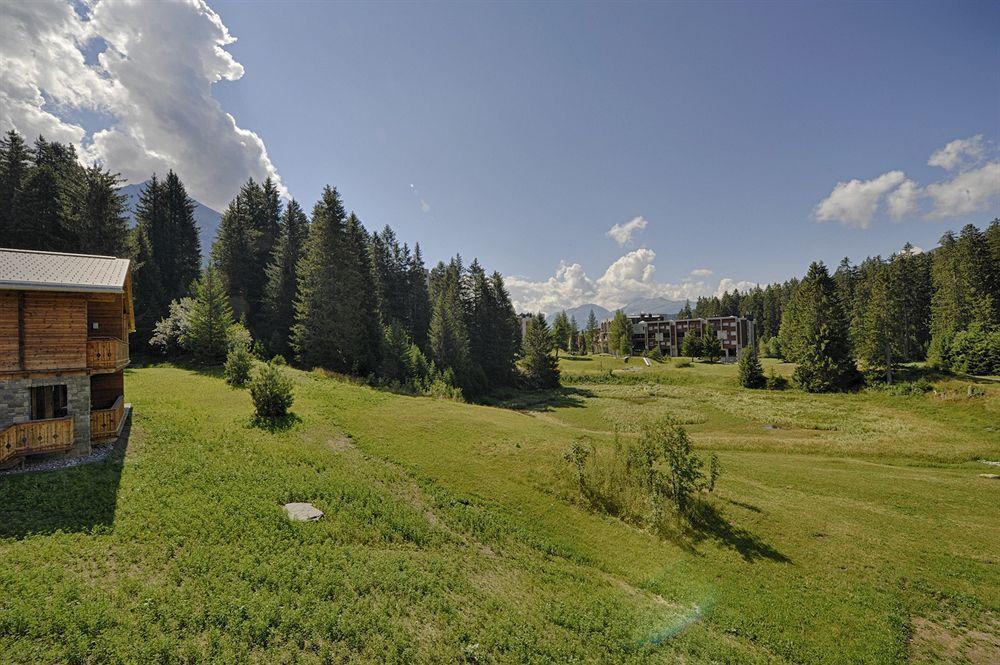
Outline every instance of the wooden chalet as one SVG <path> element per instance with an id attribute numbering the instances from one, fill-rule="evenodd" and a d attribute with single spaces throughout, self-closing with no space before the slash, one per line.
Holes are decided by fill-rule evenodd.
<path id="1" fill-rule="evenodd" d="M 135 331 L 129 260 L 111 257 L 0 248 L 0 468 L 14 464 L 31 455 L 60 453 L 75 456 L 90 454 L 92 442 L 113 441 L 120 434 L 125 418 L 123 369 L 129 364 L 128 334 Z"/>

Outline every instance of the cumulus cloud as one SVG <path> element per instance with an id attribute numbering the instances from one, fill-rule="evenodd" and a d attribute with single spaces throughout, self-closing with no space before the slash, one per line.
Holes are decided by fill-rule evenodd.
<path id="1" fill-rule="evenodd" d="M 714 271 L 710 269 L 706 268 L 699 268 L 691 271 L 690 275 L 701 277 L 707 277 L 712 275 Z"/>
<path id="2" fill-rule="evenodd" d="M 971 164 L 975 164 L 981 161 L 986 153 L 986 148 L 982 134 L 965 139 L 958 139 L 950 142 L 944 147 L 933 153 L 928 161 L 928 165 L 940 167 L 946 170 L 950 170 Z"/>
<path id="3" fill-rule="evenodd" d="M 0 7 L 0 67 L 4 72 L 0 86 L 0 124 L 32 137 L 40 133 L 51 139 L 76 143 L 83 158 L 104 163 L 132 182 L 145 180 L 154 171 L 177 170 L 193 197 L 216 209 L 222 209 L 246 179 L 272 177 L 284 194 L 284 187 L 259 135 L 238 125 L 211 94 L 212 84 L 224 80 L 234 81 L 242 77 L 244 69 L 224 48 L 235 41 L 219 16 L 202 0 L 150 3 L 133 0 L 96 0 L 83 18 L 67 3 L 50 0 L 27 3 L 3 3 Z M 89 134 L 72 120 L 74 111 L 93 110 L 108 116 L 108 126 Z M 86 63 L 84 49 L 101 50 L 94 63 Z"/>
<path id="4" fill-rule="evenodd" d="M 616 309 L 638 299 L 659 297 L 675 300 L 718 294 L 736 288 L 743 290 L 754 287 L 754 283 L 723 278 L 716 288 L 702 280 L 687 279 L 679 283 L 663 282 L 655 280 L 655 252 L 644 247 L 627 253 L 613 262 L 598 279 L 591 279 L 580 264 L 561 262 L 554 276 L 538 281 L 516 276 L 504 277 L 516 310 L 548 313 L 589 303 L 599 304 L 609 309 Z"/>
<path id="5" fill-rule="evenodd" d="M 632 241 L 633 235 L 646 228 L 648 223 L 646 219 L 641 216 L 637 216 L 623 224 L 616 223 L 612 228 L 607 231 L 606 235 L 614 239 L 620 246 L 624 246 Z"/>
<path id="6" fill-rule="evenodd" d="M 847 182 L 840 182 L 835 186 L 830 195 L 816 206 L 815 217 L 820 221 L 839 221 L 848 226 L 858 228 L 868 228 L 873 220 L 882 197 L 896 188 L 907 179 L 903 171 L 891 171 L 869 180 L 854 179 Z"/>
<path id="7" fill-rule="evenodd" d="M 922 187 L 899 171 L 891 171 L 871 180 L 854 180 L 838 183 L 829 196 L 815 206 L 814 215 L 818 221 L 837 221 L 849 227 L 868 228 L 883 206 L 890 217 L 897 220 L 921 216 L 926 219 L 952 218 L 986 211 L 1000 200 L 1000 160 L 990 157 L 996 153 L 994 144 L 984 141 L 982 134 L 953 141 L 931 155 L 927 164 L 951 171 L 949 179 L 932 183 Z"/>

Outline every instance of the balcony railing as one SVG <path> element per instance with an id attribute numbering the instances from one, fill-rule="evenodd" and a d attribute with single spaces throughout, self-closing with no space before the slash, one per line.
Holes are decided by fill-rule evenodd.
<path id="1" fill-rule="evenodd" d="M 115 438 L 120 434 L 124 419 L 124 407 L 123 396 L 119 396 L 112 407 L 107 409 L 95 410 L 91 410 L 91 440 L 96 441 Z"/>
<path id="2" fill-rule="evenodd" d="M 129 362 L 129 349 L 127 343 L 119 339 L 111 337 L 88 338 L 87 345 L 87 366 L 93 370 L 111 372 L 117 371 L 124 368 Z"/>
<path id="3" fill-rule="evenodd" d="M 46 453 L 63 452 L 70 450 L 74 442 L 74 425 L 72 416 L 59 418 L 30 421 L 11 425 L 0 432 L 0 464 L 26 455 Z"/>

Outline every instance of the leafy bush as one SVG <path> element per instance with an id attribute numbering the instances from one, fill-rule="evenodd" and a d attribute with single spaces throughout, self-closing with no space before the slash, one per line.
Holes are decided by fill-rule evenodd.
<path id="1" fill-rule="evenodd" d="M 577 483 L 583 496 L 594 508 L 637 524 L 662 527 L 665 518 L 672 515 L 692 519 L 701 493 L 713 491 L 720 473 L 718 458 L 714 455 L 710 458 L 708 477 L 702 472 L 703 462 L 694 452 L 690 438 L 683 427 L 662 422 L 645 425 L 638 440 L 624 442 L 616 436 L 613 452 L 609 455 L 598 455 L 594 449 L 576 441 L 563 457 L 574 466 Z"/>
<path id="2" fill-rule="evenodd" d="M 163 355 L 175 355 L 185 350 L 188 330 L 190 323 L 191 311 L 194 305 L 194 300 L 188 297 L 170 302 L 168 315 L 155 324 L 154 331 L 149 343 L 155 351 Z"/>
<path id="3" fill-rule="evenodd" d="M 287 362 L 283 355 L 279 354 L 273 357 L 270 362 L 277 366 L 286 366 Z"/>
<path id="4" fill-rule="evenodd" d="M 769 390 L 784 390 L 788 388 L 789 383 L 786 377 L 775 374 L 773 368 L 767 376 L 765 387 Z"/>
<path id="5" fill-rule="evenodd" d="M 426 392 L 427 396 L 449 399 L 457 401 L 463 401 L 463 394 L 461 388 L 450 383 L 443 375 L 439 375 L 428 385 Z"/>
<path id="6" fill-rule="evenodd" d="M 249 351 L 253 344 L 253 339 L 251 333 L 242 322 L 236 322 L 229 326 L 227 333 L 227 347 L 229 352 L 239 347 Z"/>
<path id="7" fill-rule="evenodd" d="M 255 374 L 249 384 L 249 391 L 255 406 L 256 416 L 260 419 L 273 420 L 286 416 L 293 402 L 292 381 L 283 374 L 281 370 L 272 363 L 266 363 L 261 366 Z"/>
<path id="8" fill-rule="evenodd" d="M 249 380 L 253 362 L 252 357 L 246 345 L 237 344 L 231 348 L 227 356 L 224 366 L 224 375 L 227 383 L 233 386 L 240 387 L 244 386 Z"/>

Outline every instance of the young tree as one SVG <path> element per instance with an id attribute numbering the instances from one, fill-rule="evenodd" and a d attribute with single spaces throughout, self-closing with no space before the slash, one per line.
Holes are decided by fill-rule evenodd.
<path id="1" fill-rule="evenodd" d="M 543 389 L 550 388 L 555 388 L 559 386 L 559 376 L 558 361 L 552 354 L 552 339 L 544 315 L 539 312 L 528 324 L 524 345 L 524 354 L 523 365 L 527 382 L 534 387 Z"/>
<path id="2" fill-rule="evenodd" d="M 698 358 L 702 357 L 704 348 L 701 335 L 694 330 L 689 329 L 682 340 L 681 349 L 681 355 L 693 358 Z"/>
<path id="3" fill-rule="evenodd" d="M 191 311 L 187 334 L 186 347 L 198 361 L 207 363 L 218 362 L 226 357 L 228 348 L 228 331 L 233 322 L 233 315 L 220 279 L 213 268 L 209 268 L 195 285 L 194 292 L 194 303 Z"/>
<path id="4" fill-rule="evenodd" d="M 569 321 L 569 351 L 573 353 L 577 353 L 579 349 L 579 336 L 580 338 L 579 326 L 574 316 L 572 316 Z"/>
<path id="5" fill-rule="evenodd" d="M 738 365 L 738 379 L 741 386 L 754 389 L 764 387 L 766 383 L 766 378 L 754 345 L 748 345 L 741 350 Z"/>
<path id="6" fill-rule="evenodd" d="M 710 328 L 702 339 L 702 354 L 711 364 L 720 359 L 724 352 L 720 341 L 715 331 Z"/>
<path id="7" fill-rule="evenodd" d="M 630 319 L 626 316 L 622 310 L 617 310 L 614 315 L 609 328 L 608 337 L 609 350 L 613 354 L 624 357 L 629 355 L 632 350 L 631 335 L 632 337 L 632 327 Z"/>
<path id="8" fill-rule="evenodd" d="M 794 376 L 801 387 L 810 392 L 823 392 L 846 389 L 856 380 L 857 372 L 852 356 L 847 321 L 836 292 L 836 287 L 823 263 L 812 262 L 806 277 L 799 285 L 783 316 L 780 338 L 781 347 L 787 358 L 799 364 Z"/>
<path id="9" fill-rule="evenodd" d="M 571 331 L 570 323 L 565 310 L 561 310 L 556 316 L 553 322 L 552 331 L 553 342 L 556 350 L 556 355 L 558 358 L 558 350 L 566 351 L 569 347 L 569 342 Z"/>
<path id="10" fill-rule="evenodd" d="M 597 343 L 600 332 L 599 324 L 595 313 L 593 309 L 591 309 L 588 315 L 585 332 L 586 339 L 586 343 L 592 353 L 597 353 Z"/>

